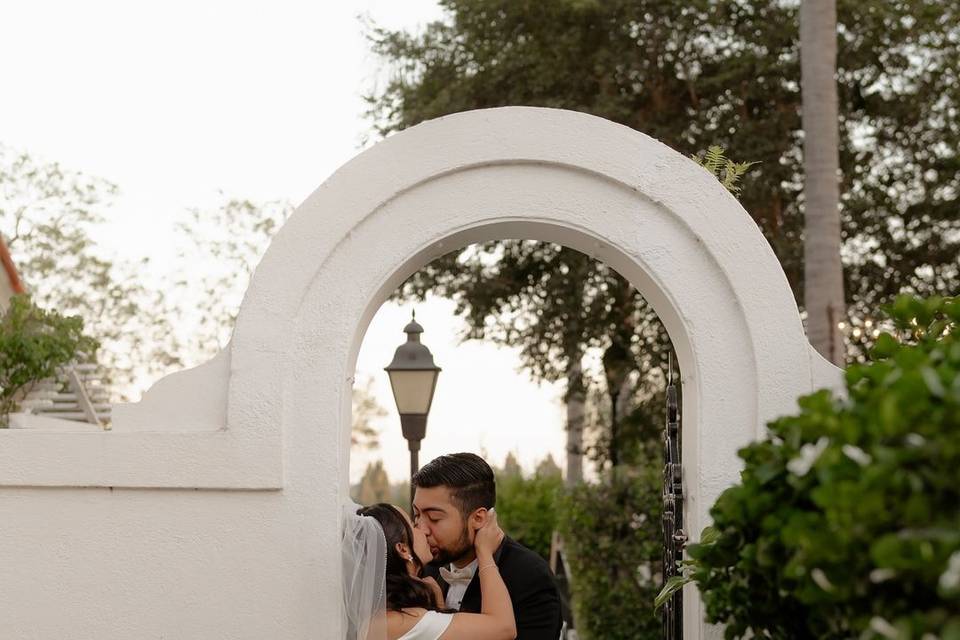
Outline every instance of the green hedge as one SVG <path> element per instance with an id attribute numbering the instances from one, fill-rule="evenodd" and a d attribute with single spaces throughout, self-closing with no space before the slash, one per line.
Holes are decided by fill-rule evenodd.
<path id="1" fill-rule="evenodd" d="M 563 481 L 559 468 L 554 472 L 542 470 L 526 478 L 518 471 L 497 471 L 497 501 L 496 508 L 499 522 L 510 536 L 525 546 L 533 550 L 549 561 L 552 535 L 558 524 L 558 508 L 563 489 Z"/>
<path id="2" fill-rule="evenodd" d="M 661 471 L 656 463 L 640 467 L 614 469 L 602 483 L 578 485 L 565 496 L 560 520 L 572 582 L 574 618 L 579 636 L 582 640 L 640 640 L 660 638 L 661 624 L 658 616 L 642 603 L 651 601 L 659 587 L 661 563 Z"/>
<path id="3" fill-rule="evenodd" d="M 896 331 L 879 337 L 870 364 L 853 366 L 846 373 L 847 400 L 823 391 L 800 399 L 800 413 L 771 423 L 768 437 L 739 452 L 745 464 L 741 483 L 720 495 L 711 512 L 714 526 L 703 534 L 704 543 L 691 546 L 692 576 L 699 586 L 710 621 L 726 624 L 726 637 L 839 639 L 843 638 L 960 639 L 960 342 L 957 338 L 960 304 L 957 299 L 920 300 L 902 297 L 892 306 L 891 315 Z"/>

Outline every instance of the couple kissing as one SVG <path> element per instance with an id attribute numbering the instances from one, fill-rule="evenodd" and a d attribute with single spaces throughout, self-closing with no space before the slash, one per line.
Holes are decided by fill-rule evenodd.
<path id="1" fill-rule="evenodd" d="M 466 452 L 441 456 L 423 467 L 411 480 L 415 489 L 412 515 L 398 506 L 382 503 L 362 508 L 352 504 L 346 509 L 343 536 L 343 625 L 349 640 L 558 640 L 562 627 L 560 598 L 552 573 L 542 557 L 503 534 L 495 513 L 496 492 L 494 472 L 481 457 Z"/>

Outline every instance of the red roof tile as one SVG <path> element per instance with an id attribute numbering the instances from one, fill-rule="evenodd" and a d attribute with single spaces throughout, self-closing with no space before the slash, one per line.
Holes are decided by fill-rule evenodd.
<path id="1" fill-rule="evenodd" d="M 0 236 L 0 263 L 14 293 L 25 293 L 25 289 L 20 279 L 8 249 L 4 241 L 2 236 Z"/>

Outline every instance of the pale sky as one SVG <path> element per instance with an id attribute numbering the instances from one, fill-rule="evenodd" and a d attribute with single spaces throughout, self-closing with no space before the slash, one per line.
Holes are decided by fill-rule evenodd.
<path id="1" fill-rule="evenodd" d="M 359 15 L 366 15 L 382 26 L 414 28 L 442 15 L 434 0 L 359 0 L 335 2 L 176 0 L 159 3 L 137 1 L 3 0 L 0 4 L 0 60 L 4 61 L 0 90 L 0 142 L 33 155 L 116 183 L 122 193 L 98 237 L 105 246 L 128 258 L 150 257 L 161 265 L 174 255 L 173 225 L 185 209 L 219 203 L 219 194 L 258 201 L 284 199 L 299 203 L 357 151 L 370 130 L 361 96 L 376 83 L 378 66 L 363 37 Z M 452 314 L 452 305 L 442 300 L 419 306 L 416 314 L 426 330 L 423 337 L 442 369 L 420 461 L 451 451 L 485 451 L 496 465 L 512 450 L 528 469 L 549 452 L 562 464 L 565 438 L 559 386 L 537 386 L 518 370 L 515 352 L 478 343 L 459 344 L 455 337 L 462 324 Z M 408 458 L 384 368 L 403 339 L 410 309 L 385 304 L 370 325 L 358 360 L 358 379 L 373 377 L 378 399 L 390 414 L 376 423 L 381 430 L 381 449 L 354 455 L 350 478 L 356 481 L 367 461 L 382 458 L 393 481 L 407 477 Z"/>

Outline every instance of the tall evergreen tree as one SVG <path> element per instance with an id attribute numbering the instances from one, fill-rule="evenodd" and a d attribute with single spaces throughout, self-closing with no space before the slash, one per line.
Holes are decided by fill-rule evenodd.
<path id="1" fill-rule="evenodd" d="M 390 502 L 393 496 L 393 492 L 388 477 L 381 460 L 377 461 L 368 465 L 356 490 L 356 499 L 359 504 L 367 506 L 383 502 Z"/>

